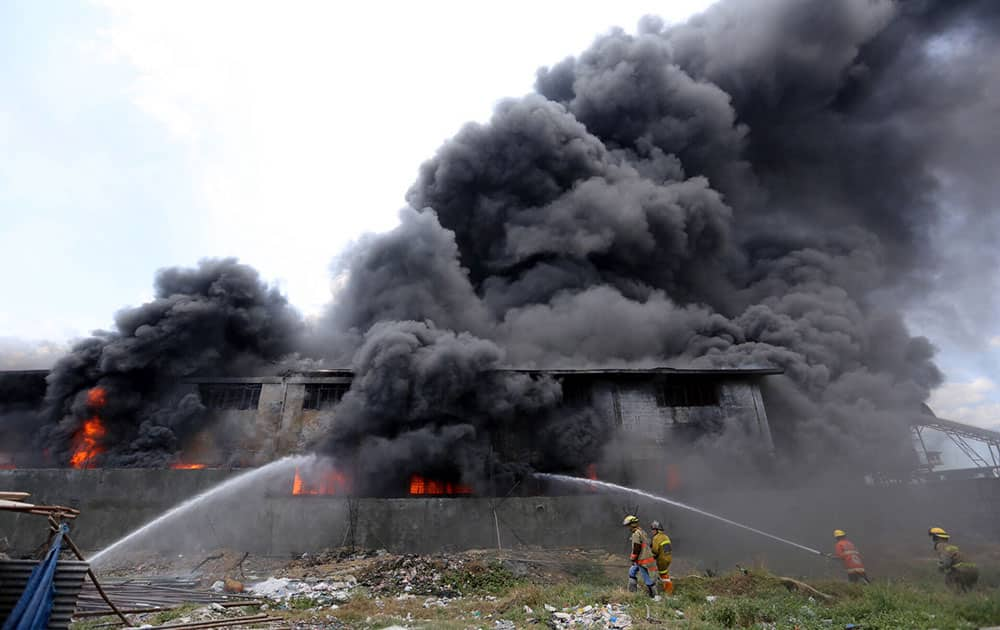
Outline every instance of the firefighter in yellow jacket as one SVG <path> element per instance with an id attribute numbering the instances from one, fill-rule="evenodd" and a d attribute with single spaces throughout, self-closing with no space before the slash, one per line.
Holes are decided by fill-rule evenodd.
<path id="1" fill-rule="evenodd" d="M 938 555 L 938 569 L 945 574 L 945 581 L 948 586 L 964 592 L 972 589 L 978 581 L 979 574 L 977 566 L 966 558 L 956 545 L 949 544 L 950 536 L 945 530 L 939 527 L 931 527 L 928 532 L 932 540 L 934 548 Z"/>
<path id="2" fill-rule="evenodd" d="M 651 524 L 651 529 L 653 533 L 653 537 L 651 543 L 651 552 L 656 561 L 659 577 L 663 591 L 669 595 L 673 593 L 673 585 L 668 571 L 672 561 L 672 547 L 670 539 L 664 532 L 660 522 L 654 520 Z"/>
<path id="3" fill-rule="evenodd" d="M 622 525 L 630 527 L 630 559 L 632 563 L 629 573 L 629 591 L 635 592 L 638 586 L 637 582 L 638 576 L 642 575 L 645 586 L 650 597 L 657 598 L 653 575 L 656 565 L 656 561 L 651 552 L 648 539 L 645 533 L 641 528 L 637 516 L 630 515 L 625 517 Z"/>

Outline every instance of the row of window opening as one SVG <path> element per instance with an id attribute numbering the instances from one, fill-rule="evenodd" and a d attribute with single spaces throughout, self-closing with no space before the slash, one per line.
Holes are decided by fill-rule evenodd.
<path id="1" fill-rule="evenodd" d="M 714 383 L 693 381 L 689 382 L 667 382 L 657 387 L 655 392 L 657 405 L 661 407 L 681 407 L 714 406 L 719 404 L 718 389 Z M 223 410 L 245 410 L 256 409 L 259 405 L 261 384 L 202 384 L 199 388 L 201 399 L 204 405 L 210 409 Z M 306 384 L 302 408 L 308 410 L 317 410 L 337 405 L 349 389 L 349 384 Z M 586 384 L 563 381 L 563 404 L 579 406 L 591 404 L 591 390 Z"/>
<path id="2" fill-rule="evenodd" d="M 199 386 L 199 392 L 202 402 L 207 408 L 215 410 L 250 410 L 257 409 L 259 405 L 261 392 L 261 384 L 240 384 L 226 383 L 224 384 L 203 384 Z M 349 384 L 306 384 L 302 409 L 316 410 L 337 405 L 349 389 Z"/>

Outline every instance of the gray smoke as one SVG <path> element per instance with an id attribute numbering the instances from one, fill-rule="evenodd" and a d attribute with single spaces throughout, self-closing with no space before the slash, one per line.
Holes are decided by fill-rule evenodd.
<path id="1" fill-rule="evenodd" d="M 277 290 L 264 284 L 254 270 L 231 259 L 204 260 L 194 269 L 173 268 L 160 271 L 155 278 L 155 299 L 139 307 L 122 309 L 115 317 L 115 331 L 101 331 L 75 345 L 68 354 L 57 362 L 48 376 L 38 440 L 56 463 L 68 464 L 84 421 L 97 414 L 107 432 L 97 441 L 103 452 L 93 463 L 104 466 L 155 466 L 169 463 L 205 414 L 197 393 L 181 381 L 191 376 L 258 374 L 292 351 L 294 342 L 301 331 L 301 319 Z M 97 386 L 105 390 L 106 403 L 98 409 L 87 403 L 88 392 Z"/>
<path id="2" fill-rule="evenodd" d="M 185 377 L 239 375 L 288 368 L 295 349 L 357 374 L 319 446 L 360 469 L 359 488 L 399 488 L 397 477 L 418 470 L 456 480 L 507 483 L 530 468 L 570 472 L 598 459 L 609 438 L 596 412 L 569 399 L 560 381 L 537 373 L 504 369 L 601 366 L 778 366 L 786 373 L 767 382 L 765 395 L 782 451 L 815 470 L 837 467 L 886 473 L 910 468 L 907 422 L 941 378 L 930 342 L 909 332 L 902 314 L 907 309 L 969 338 L 974 323 L 941 300 L 993 283 L 998 227 L 997 134 L 1000 4 L 987 0 L 726 0 L 684 24 L 669 26 L 654 17 L 642 19 L 636 35 L 613 29 L 580 55 L 539 70 L 534 94 L 500 103 L 488 124 L 467 124 L 421 167 L 395 231 L 365 238 L 341 258 L 346 285 L 319 324 L 304 337 L 299 315 L 250 268 L 227 259 L 159 273 L 153 302 L 118 313 L 115 331 L 100 332 L 74 346 L 49 375 L 42 414 L 17 421 L 37 424 L 39 442 L 56 462 L 66 463 L 89 408 L 86 392 L 97 386 L 106 389 L 102 465 L 158 465 L 170 460 L 205 413 Z M 709 442 L 723 458 L 754 450 L 741 435 Z M 986 313 L 995 311 L 993 294 L 977 301 Z"/>
<path id="3" fill-rule="evenodd" d="M 678 26 L 646 17 L 635 35 L 614 29 L 579 56 L 538 71 L 537 94 L 501 102 L 488 124 L 468 124 L 421 168 L 396 231 L 364 241 L 348 259 L 348 284 L 326 318 L 327 330 L 340 340 L 329 353 L 340 359 L 352 356 L 358 384 L 337 414 L 338 428 L 325 447 L 339 453 L 363 437 L 397 460 L 475 460 L 482 427 L 496 419 L 471 402 L 508 389 L 489 372 L 498 365 L 553 367 L 572 365 L 779 366 L 786 372 L 765 391 L 786 450 L 818 469 L 842 464 L 862 471 L 897 472 L 911 467 L 908 422 L 941 378 L 930 342 L 909 332 L 901 313 L 934 287 L 944 259 L 936 237 L 947 214 L 997 224 L 993 207 L 948 201 L 945 177 L 971 183 L 986 205 L 995 201 L 996 150 L 980 134 L 996 137 L 998 4 L 988 1 L 729 0 Z M 435 348 L 439 334 L 446 340 L 450 360 L 434 372 L 434 396 L 412 399 L 426 375 L 420 357 Z M 393 346 L 393 361 L 368 361 L 373 343 L 413 334 L 414 325 L 437 331 L 430 340 Z M 597 441 L 585 428 L 562 442 L 570 449 Z M 977 160 L 948 163 L 972 137 Z M 389 393 L 405 390 L 393 411 L 373 414 Z M 579 449 L 581 457 L 548 465 L 577 467 L 593 455 L 593 447 Z M 440 422 L 462 400 L 462 422 Z M 541 406 L 550 419 L 562 417 L 550 400 Z M 986 251 L 981 235 L 966 246 Z M 490 361 L 476 359 L 489 347 Z"/>

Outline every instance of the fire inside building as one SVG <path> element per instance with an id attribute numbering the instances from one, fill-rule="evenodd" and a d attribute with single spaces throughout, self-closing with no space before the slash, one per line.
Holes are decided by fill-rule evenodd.
<path id="1" fill-rule="evenodd" d="M 585 408 L 596 412 L 612 434 L 643 437 L 635 441 L 631 457 L 657 461 L 657 451 L 670 444 L 736 428 L 766 452 L 774 448 L 760 387 L 760 379 L 781 372 L 773 368 L 722 369 L 710 370 L 655 368 L 651 369 L 573 369 L 541 371 L 518 370 L 534 376 L 544 374 L 560 380 L 564 406 Z M 192 378 L 185 386 L 196 392 L 207 411 L 204 426 L 182 448 L 179 459 L 171 467 L 181 469 L 253 468 L 287 455 L 303 452 L 312 436 L 336 422 L 336 407 L 351 386 L 351 370 L 326 370 L 267 377 L 219 378 Z M 103 431 L 100 416 L 106 393 L 98 387 L 88 392 L 87 405 L 91 415 L 75 439 L 70 466 L 85 469 L 99 467 Z M 429 477 L 422 471 L 403 471 L 390 496 L 471 495 L 478 490 L 455 479 Z M 302 471 L 293 479 L 295 494 L 350 494 L 350 470 L 328 470 L 311 477 Z M 4 400 L 6 407 L 40 405 L 45 388 L 45 371 L 4 373 L 10 391 L 21 391 L 21 398 Z M 537 461 L 535 446 L 511 434 L 491 436 L 491 447 L 503 452 L 506 460 Z M 5 467 L 55 466 L 36 453 L 8 452 L 0 454 Z M 597 475 L 598 462 L 594 462 L 582 473 Z"/>
<path id="2" fill-rule="evenodd" d="M 101 388 L 89 390 L 86 402 L 90 417 L 76 436 L 69 468 L 45 461 L 44 454 L 10 450 L 9 442 L 0 446 L 0 482 L 83 510 L 76 537 L 95 549 L 171 507 L 235 475 L 304 450 L 314 434 L 336 423 L 338 404 L 351 387 L 350 370 L 327 370 L 261 377 L 193 378 L 183 386 L 198 394 L 207 411 L 203 429 L 190 438 L 169 468 L 112 468 L 101 466 L 102 407 L 108 403 Z M 253 523 L 248 531 L 229 528 L 228 534 L 210 512 L 203 515 L 205 523 L 184 531 L 205 530 L 234 544 L 265 553 L 301 552 L 344 543 L 417 549 L 445 546 L 470 547 L 494 544 L 494 533 L 532 544 L 559 544 L 560 523 L 627 507 L 582 488 L 555 488 L 526 477 L 513 487 L 491 485 L 490 470 L 473 482 L 436 470 L 400 470 L 377 496 L 359 489 L 351 466 L 320 460 L 285 469 L 257 483 L 254 492 L 264 503 L 230 500 L 227 523 Z M 628 445 L 572 474 L 640 486 L 727 510 L 742 500 L 735 487 L 692 492 L 688 482 L 696 473 L 665 453 L 677 445 L 736 435 L 740 444 L 770 458 L 781 448 L 780 430 L 772 434 L 761 386 L 781 370 L 769 368 L 695 370 L 656 368 L 648 369 L 575 369 L 521 372 L 558 378 L 562 386 L 564 405 L 590 409 L 610 428 L 610 439 Z M 963 522 L 993 522 L 999 503 L 1000 435 L 936 418 L 927 409 L 914 417 L 914 446 L 921 465 L 904 489 L 873 488 L 862 500 L 854 489 L 850 501 L 870 501 L 872 510 L 893 518 L 933 505 L 957 519 L 956 510 L 942 506 L 940 491 L 927 486 L 928 479 L 949 485 L 954 504 L 968 507 Z M 45 370 L 0 374 L 4 410 L 38 408 L 45 390 Z M 927 446 L 934 431 L 945 436 L 971 455 L 972 468 L 940 471 L 940 453 Z M 490 447 L 530 467 L 537 447 L 513 435 L 492 435 Z M 782 510 L 801 510 L 801 495 L 778 493 L 766 500 L 788 507 L 754 515 L 762 525 L 771 517 L 780 531 Z M 9 523 L 14 546 L 26 550 L 40 541 Z M 470 526 L 460 542 L 445 535 L 457 519 Z M 618 457 L 640 462 L 647 478 L 629 478 L 635 468 L 616 463 Z M 158 545 L 183 547 L 192 542 L 176 535 L 157 537 Z M 591 543 L 610 544 L 605 528 L 595 528 Z M 671 523 L 683 541 L 685 521 L 674 519 Z M 814 510 L 817 530 L 829 515 Z M 825 507 L 837 510 L 838 502 L 831 493 Z M 325 524 L 318 530 L 302 527 L 305 522 Z M 895 502 L 899 508 L 880 509 Z"/>

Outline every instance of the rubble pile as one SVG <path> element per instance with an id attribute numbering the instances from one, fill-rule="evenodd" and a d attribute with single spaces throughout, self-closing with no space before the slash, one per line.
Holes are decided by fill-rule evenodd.
<path id="1" fill-rule="evenodd" d="M 459 557 L 403 555 L 405 556 L 385 556 L 367 568 L 359 577 L 358 582 L 367 587 L 373 595 L 389 595 L 403 593 L 441 598 L 455 598 L 462 594 L 456 585 L 450 582 L 450 577 L 457 572 L 466 570 L 470 563 L 465 558 Z"/>

